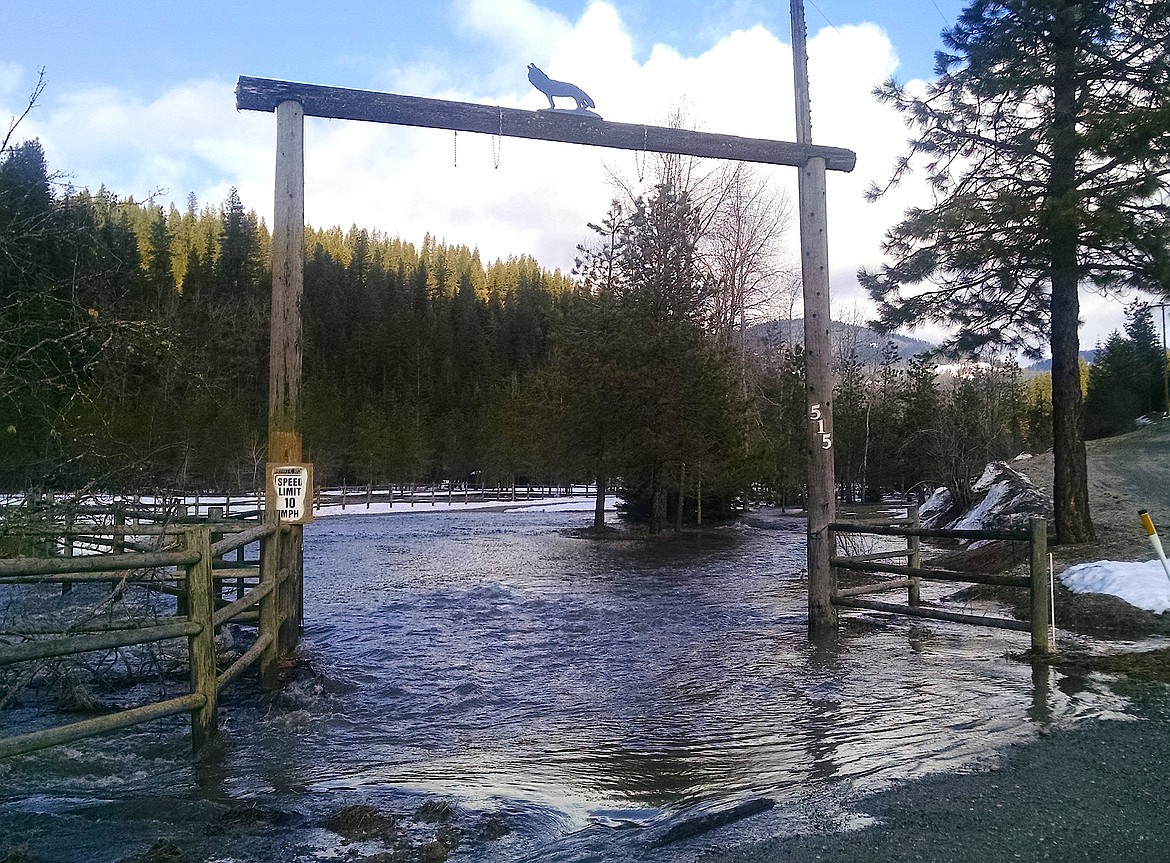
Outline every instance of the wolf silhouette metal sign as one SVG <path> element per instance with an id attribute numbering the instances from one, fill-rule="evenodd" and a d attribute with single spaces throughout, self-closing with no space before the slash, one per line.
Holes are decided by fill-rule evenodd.
<path id="1" fill-rule="evenodd" d="M 549 102 L 549 110 L 562 111 L 598 116 L 595 112 L 588 110 L 596 107 L 594 101 L 579 87 L 571 83 L 551 79 L 539 68 L 531 62 L 528 66 L 528 79 L 533 86 L 545 95 Z M 554 97 L 572 98 L 576 104 L 575 109 L 558 109 L 555 104 Z"/>

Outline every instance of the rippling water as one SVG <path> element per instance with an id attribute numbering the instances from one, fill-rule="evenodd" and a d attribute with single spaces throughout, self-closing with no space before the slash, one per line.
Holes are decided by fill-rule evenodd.
<path id="1" fill-rule="evenodd" d="M 599 541 L 574 534 L 588 514 L 459 512 L 324 519 L 306 529 L 306 627 L 299 666 L 290 685 L 274 697 L 237 684 L 221 703 L 222 741 L 193 764 L 183 718 L 0 763 L 0 852 L 22 846 L 33 861 L 119 861 L 166 837 L 195 859 L 216 861 L 362 859 L 387 851 L 377 840 L 344 845 L 321 821 L 344 805 L 365 804 L 402 815 L 416 845 L 434 836 L 433 827 L 410 822 L 409 815 L 429 799 L 447 801 L 461 839 L 452 861 L 609 861 L 644 855 L 651 841 L 687 818 L 760 796 L 776 800 L 775 808 L 731 826 L 648 853 L 661 860 L 692 860 L 706 848 L 752 838 L 854 826 L 849 799 L 894 780 L 984 764 L 1006 745 L 1032 737 L 1041 725 L 1125 711 L 1125 703 L 1102 685 L 1073 680 L 1006 658 L 1027 647 L 1025 633 L 857 616 L 834 647 L 815 648 L 806 637 L 803 522 L 780 515 L 760 515 L 737 527 L 672 542 Z"/>

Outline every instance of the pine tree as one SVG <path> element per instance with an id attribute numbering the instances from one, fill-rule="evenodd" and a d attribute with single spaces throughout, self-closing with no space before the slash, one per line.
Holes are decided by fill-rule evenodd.
<path id="1" fill-rule="evenodd" d="M 1136 299 L 1126 310 L 1125 332 L 1134 346 L 1138 368 L 1138 378 L 1133 382 L 1141 400 L 1140 406 L 1142 414 L 1165 409 L 1163 388 L 1166 359 L 1159 337 L 1155 329 L 1151 306 Z"/>
<path id="2" fill-rule="evenodd" d="M 904 220 L 889 232 L 885 248 L 893 263 L 862 278 L 880 308 L 883 324 L 890 328 L 931 320 L 959 326 L 951 348 L 972 352 L 985 345 L 1011 344 L 1034 350 L 1047 343 L 1053 359 L 1054 498 L 1058 542 L 1081 542 L 1092 538 L 1082 428 L 1077 334 L 1080 284 L 1107 291 L 1126 287 L 1151 288 L 1166 283 L 1170 267 L 1170 228 L 1163 202 L 1169 184 L 1170 140 L 1165 135 L 1164 96 L 1170 88 L 1170 0 L 974 0 L 944 38 L 950 53 L 939 54 L 935 80 L 921 98 L 889 82 L 878 95 L 905 113 L 918 135 L 895 171 L 895 180 L 923 162 L 935 197 L 932 207 L 908 211 Z"/>
<path id="3" fill-rule="evenodd" d="M 1086 436 L 1092 439 L 1132 429 L 1134 420 L 1141 415 L 1160 409 L 1162 403 L 1164 355 L 1154 329 L 1150 306 L 1136 301 L 1126 308 L 1125 336 L 1115 330 L 1098 351 L 1090 370 L 1086 398 Z"/>
<path id="4" fill-rule="evenodd" d="M 663 183 L 648 197 L 635 199 L 629 212 L 616 203 L 603 226 L 595 226 L 602 242 L 578 265 L 588 294 L 580 324 L 590 329 L 581 338 L 591 349 L 593 359 L 581 366 L 605 375 L 587 388 L 591 414 L 607 427 L 619 416 L 618 440 L 606 446 L 596 439 L 590 450 L 612 453 L 612 465 L 624 479 L 626 497 L 648 520 L 653 534 L 666 527 L 669 500 L 687 497 L 698 467 L 707 491 L 731 491 L 738 480 L 728 464 L 732 454 L 743 451 L 742 407 L 738 401 L 732 357 L 717 345 L 709 315 L 714 285 L 698 254 L 699 219 L 687 195 Z"/>

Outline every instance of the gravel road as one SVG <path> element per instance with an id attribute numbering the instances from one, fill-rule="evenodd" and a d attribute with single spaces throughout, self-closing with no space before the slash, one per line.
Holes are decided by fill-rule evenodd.
<path id="1" fill-rule="evenodd" d="M 1134 701 L 1134 720 L 1099 721 L 1074 729 L 1044 733 L 1035 741 L 1004 752 L 1002 764 L 989 772 L 931 777 L 907 783 L 855 802 L 855 811 L 879 818 L 879 824 L 847 833 L 774 840 L 705 855 L 702 863 L 776 863 L 794 861 L 887 863 L 911 861 L 938 863 L 991 863 L 1050 860 L 1068 863 L 1164 863 L 1170 858 L 1170 693 L 1158 684 L 1127 688 Z"/>
<path id="2" fill-rule="evenodd" d="M 1058 572 L 1065 566 L 1090 560 L 1153 560 L 1153 553 L 1137 515 L 1139 509 L 1148 509 L 1157 524 L 1165 545 L 1170 545 L 1170 420 L 1164 420 L 1123 435 L 1086 442 L 1088 469 L 1090 512 L 1098 538 L 1097 543 L 1049 548 L 1055 554 Z M 1053 475 L 1052 453 L 1048 452 L 1023 461 L 1013 462 L 1012 467 L 1023 473 L 1051 495 Z"/>

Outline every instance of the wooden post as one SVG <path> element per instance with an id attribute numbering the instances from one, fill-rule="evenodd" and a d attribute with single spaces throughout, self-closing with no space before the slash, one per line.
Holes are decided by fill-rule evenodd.
<path id="1" fill-rule="evenodd" d="M 275 564 L 279 589 L 277 650 L 282 658 L 292 657 L 298 644 L 303 622 L 303 543 L 299 541 L 299 536 L 302 529 L 300 525 L 283 525 L 275 536 L 279 539 L 277 560 Z M 298 536 L 298 541 L 291 541 L 289 535 L 295 532 Z"/>
<path id="2" fill-rule="evenodd" d="M 1050 623 L 1052 613 L 1050 592 L 1051 588 L 1047 556 L 1047 520 L 1042 517 L 1034 517 L 1030 520 L 1031 540 L 1030 572 L 1031 578 L 1031 643 L 1033 652 L 1042 655 L 1050 655 L 1054 649 L 1053 640 L 1051 636 Z"/>
<path id="3" fill-rule="evenodd" d="M 189 637 L 190 676 L 193 694 L 202 696 L 203 704 L 192 712 L 192 746 L 197 751 L 215 737 L 217 729 L 217 676 L 213 617 L 212 560 L 209 528 L 204 526 L 184 531 L 186 549 L 199 553 L 201 559 L 187 568 L 186 585 L 189 620 L 201 625 L 200 631 Z"/>
<path id="4" fill-rule="evenodd" d="M 74 538 L 72 534 L 73 524 L 73 517 L 67 517 L 65 524 L 65 532 L 63 538 L 63 549 L 62 553 L 64 557 L 70 558 L 74 556 Z M 72 581 L 64 580 L 61 585 L 61 593 L 66 594 L 72 591 L 73 585 Z"/>
<path id="5" fill-rule="evenodd" d="M 297 101 L 284 101 L 276 106 L 277 142 L 273 236 L 273 273 L 269 373 L 269 421 L 268 460 L 270 464 L 293 464 L 302 462 L 299 400 L 302 360 L 302 333 L 301 304 L 303 292 L 304 228 L 304 171 L 303 140 L 304 114 L 302 106 Z M 295 525 L 274 535 L 279 565 L 299 560 L 304 528 Z M 299 568 L 290 572 L 279 593 L 296 597 L 301 589 L 302 573 Z M 287 642 L 276 647 L 282 654 L 294 648 L 300 625 L 280 628 Z M 266 517 L 273 517 L 278 506 L 275 494 L 265 494 Z"/>
<path id="6" fill-rule="evenodd" d="M 831 601 L 834 588 L 834 575 L 829 561 L 833 554 L 833 539 L 828 526 L 835 520 L 835 486 L 834 471 L 829 279 L 827 230 L 825 158 L 815 157 L 808 160 L 800 170 L 798 185 L 803 286 L 806 378 L 809 415 L 809 459 L 807 551 L 809 586 L 809 634 L 836 633 L 837 612 Z M 791 7 L 798 144 L 811 144 L 811 111 L 808 85 L 806 39 L 803 0 L 791 0 Z"/>
<path id="7" fill-rule="evenodd" d="M 120 554 L 125 552 L 126 520 L 124 501 L 116 501 L 114 505 L 113 524 L 113 542 L 111 550 L 112 554 Z M 116 590 L 120 580 L 114 579 L 109 583 L 111 591 Z"/>
<path id="8" fill-rule="evenodd" d="M 915 535 L 908 538 L 908 547 L 907 566 L 916 569 L 921 567 L 921 540 L 919 536 Z M 908 605 L 917 607 L 920 603 L 920 579 L 912 576 L 908 590 Z M 915 530 L 921 528 L 920 508 L 916 503 L 910 505 L 909 510 L 910 527 Z"/>
<path id="9" fill-rule="evenodd" d="M 114 533 L 112 551 L 113 554 L 120 554 L 125 552 L 125 538 L 126 516 L 121 504 L 117 504 L 113 517 Z"/>
<path id="10" fill-rule="evenodd" d="M 273 271 L 269 382 L 269 423 L 268 462 L 301 462 L 301 443 L 299 431 L 302 326 L 300 313 L 303 290 L 304 221 L 303 114 L 299 102 L 282 102 L 276 109 L 277 132 L 276 183 L 273 233 Z"/>
<path id="11" fill-rule="evenodd" d="M 279 530 L 261 541 L 260 560 L 260 576 L 261 584 L 271 584 L 273 589 L 260 601 L 259 616 L 259 635 L 271 635 L 271 639 L 260 659 L 260 677 L 262 685 L 268 688 L 273 688 L 279 683 L 280 669 L 279 637 L 281 624 L 280 613 L 280 595 L 282 587 L 278 581 L 279 564 L 280 534 Z M 270 513 L 265 516 L 268 523 L 276 524 L 275 514 Z"/>
<path id="12" fill-rule="evenodd" d="M 209 522 L 220 521 L 223 515 L 221 507 L 208 506 L 207 511 L 207 518 Z M 213 593 L 217 601 L 222 598 L 222 592 L 225 586 L 222 581 L 216 583 L 213 578 Z M 212 530 L 210 533 L 210 542 L 214 544 L 223 538 L 223 533 Z M 198 517 L 198 497 L 197 495 L 195 515 Z"/>

